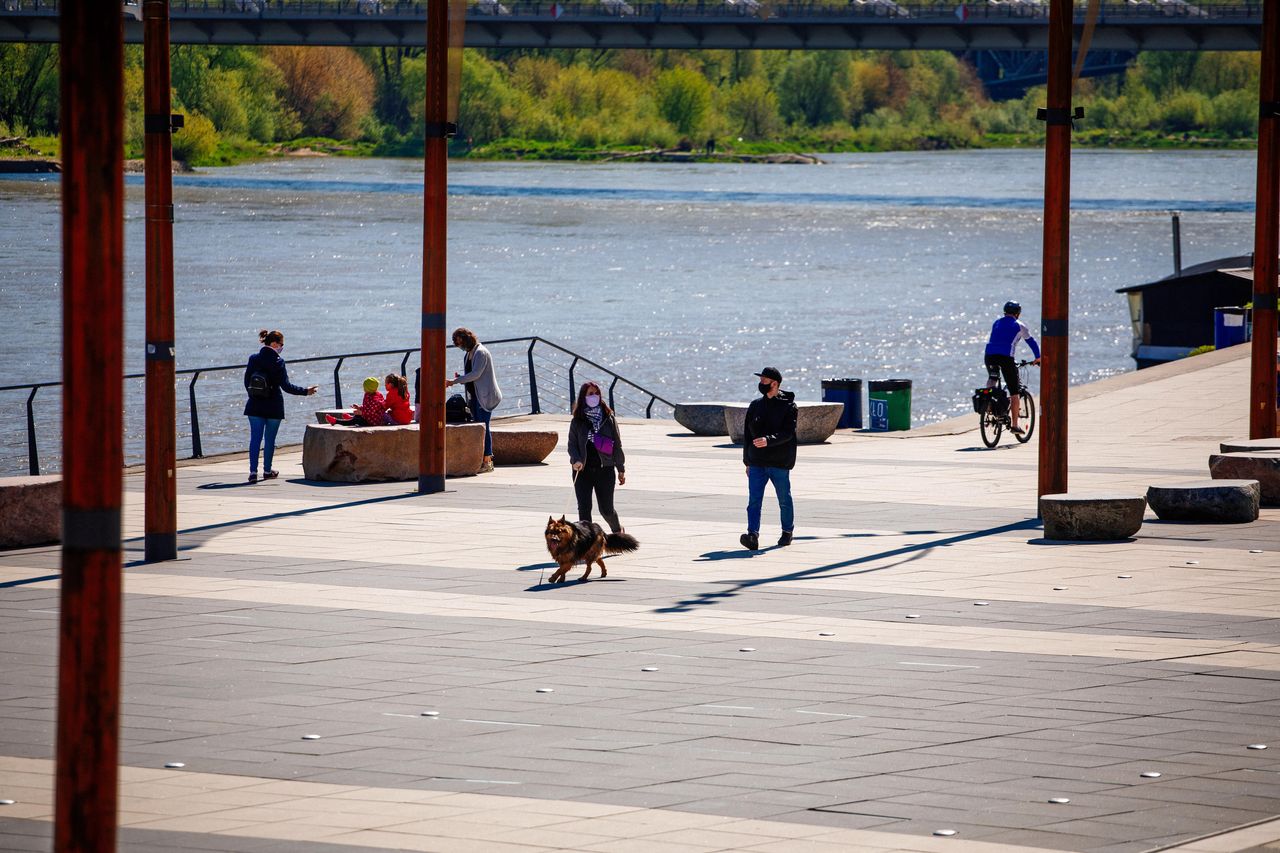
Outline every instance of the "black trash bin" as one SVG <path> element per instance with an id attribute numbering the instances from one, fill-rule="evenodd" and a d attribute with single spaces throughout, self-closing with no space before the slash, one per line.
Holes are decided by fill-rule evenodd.
<path id="1" fill-rule="evenodd" d="M 833 379 L 821 380 L 822 402 L 835 402 L 844 404 L 844 410 L 837 425 L 838 429 L 852 428 L 861 429 L 863 425 L 862 410 L 862 380 L 857 378 Z"/>

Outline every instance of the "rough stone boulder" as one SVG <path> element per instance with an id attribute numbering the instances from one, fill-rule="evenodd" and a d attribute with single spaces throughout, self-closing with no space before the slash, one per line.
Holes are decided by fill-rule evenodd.
<path id="1" fill-rule="evenodd" d="M 61 502 L 61 477 L 55 476 L 0 477 L 0 549 L 28 547 L 60 542 Z"/>
<path id="2" fill-rule="evenodd" d="M 1220 452 L 1224 454 L 1231 453 L 1246 453 L 1269 452 L 1280 453 L 1280 437 L 1270 439 L 1238 439 L 1220 442 Z"/>
<path id="3" fill-rule="evenodd" d="M 1248 523 L 1258 519 L 1261 490 L 1256 480 L 1209 479 L 1149 487 L 1146 496 L 1148 504 L 1160 520 L 1215 523 Z"/>
<path id="4" fill-rule="evenodd" d="M 1268 452 L 1256 452 L 1254 453 L 1228 453 L 1211 455 L 1209 461 L 1210 476 L 1214 479 L 1241 479 L 1258 481 L 1261 493 L 1261 505 L 1272 506 L 1280 505 L 1280 453 Z"/>
<path id="5" fill-rule="evenodd" d="M 559 437 L 557 431 L 513 428 L 503 428 L 492 430 L 492 441 L 494 461 L 496 465 L 529 464 L 537 464 L 543 462 L 556 447 Z"/>
<path id="6" fill-rule="evenodd" d="M 1068 541 L 1101 541 L 1129 539 L 1141 528 L 1146 504 L 1144 497 L 1107 493 L 1061 493 L 1042 496 L 1038 502 L 1044 525 L 1044 538 L 1049 540 Z"/>
<path id="7" fill-rule="evenodd" d="M 843 403 L 795 401 L 798 409 L 797 428 L 797 441 L 802 444 L 821 443 L 826 441 L 835 431 L 844 408 Z M 747 404 L 726 404 L 724 410 L 725 426 L 732 442 L 736 444 L 742 443 L 747 409 Z"/>
<path id="8" fill-rule="evenodd" d="M 416 480 L 418 475 L 418 425 L 367 427 L 350 427 L 308 424 L 304 435 L 303 450 L 303 466 L 305 479 L 338 482 Z M 483 460 L 484 424 L 447 425 L 445 429 L 445 457 L 447 477 L 477 475 Z"/>
<path id="9" fill-rule="evenodd" d="M 722 436 L 728 434 L 726 425 L 725 412 L 726 406 L 738 404 L 723 402 L 691 402 L 674 405 L 674 419 L 694 434 L 705 436 Z"/>

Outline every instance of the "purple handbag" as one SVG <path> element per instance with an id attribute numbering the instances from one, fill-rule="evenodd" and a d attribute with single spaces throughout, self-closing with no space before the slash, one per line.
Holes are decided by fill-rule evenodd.
<path id="1" fill-rule="evenodd" d="M 592 434 L 592 442 L 598 452 L 603 455 L 607 456 L 612 454 L 614 449 L 614 439 L 603 436 L 598 433 Z"/>

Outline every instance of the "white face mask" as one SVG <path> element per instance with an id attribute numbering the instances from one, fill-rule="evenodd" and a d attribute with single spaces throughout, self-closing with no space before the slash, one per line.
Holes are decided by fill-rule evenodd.
<path id="1" fill-rule="evenodd" d="M 599 395 L 594 394 L 590 394 L 585 397 L 586 405 L 591 408 L 595 408 L 600 405 L 601 399 Z"/>

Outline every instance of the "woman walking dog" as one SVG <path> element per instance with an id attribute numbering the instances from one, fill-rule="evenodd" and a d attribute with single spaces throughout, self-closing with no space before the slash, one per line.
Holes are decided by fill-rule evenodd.
<path id="1" fill-rule="evenodd" d="M 617 485 L 626 484 L 625 457 L 615 416 L 613 412 L 603 400 L 599 386 L 594 381 L 581 384 L 573 410 L 567 442 L 580 521 L 592 522 L 592 494 L 594 493 L 601 514 L 613 533 L 622 533 L 623 529 L 614 507 L 615 475 Z"/>

